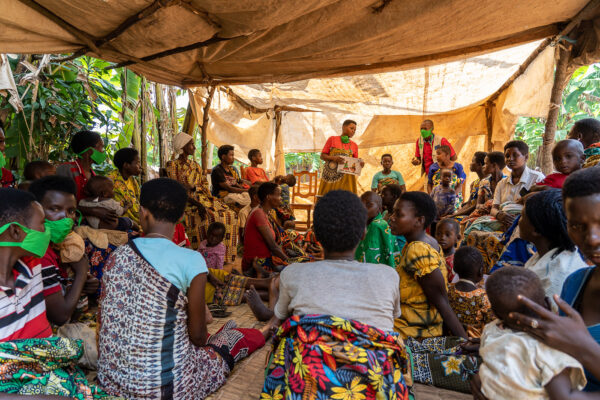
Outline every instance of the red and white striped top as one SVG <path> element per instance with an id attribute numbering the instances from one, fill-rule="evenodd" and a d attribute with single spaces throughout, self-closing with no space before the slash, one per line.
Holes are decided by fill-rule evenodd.
<path id="1" fill-rule="evenodd" d="M 20 339 L 37 338 L 44 338 L 53 335 L 46 314 L 46 310 L 42 277 L 42 269 L 40 260 L 27 257 L 18 261 L 13 270 L 15 278 L 15 289 L 0 286 L 0 342 Z"/>

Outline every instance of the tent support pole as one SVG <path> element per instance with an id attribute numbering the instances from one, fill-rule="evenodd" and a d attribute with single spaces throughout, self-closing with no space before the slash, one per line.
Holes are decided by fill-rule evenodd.
<path id="1" fill-rule="evenodd" d="M 208 168 L 208 153 L 207 149 L 208 145 L 207 136 L 207 131 L 209 119 L 209 112 L 211 105 L 216 86 L 211 86 L 208 90 L 208 94 L 205 105 L 203 109 L 203 119 L 201 127 L 201 141 L 202 145 L 201 152 L 201 164 L 204 171 Z"/>
<path id="2" fill-rule="evenodd" d="M 274 107 L 275 117 L 275 175 L 286 175 L 285 166 L 285 154 L 283 150 L 283 146 L 281 134 L 282 113 L 282 109 L 278 106 Z"/>
<path id="3" fill-rule="evenodd" d="M 486 151 L 489 152 L 493 151 L 493 143 L 492 139 L 493 135 L 493 109 L 495 105 L 493 101 L 488 101 L 485 106 L 486 128 L 487 128 L 486 143 Z"/>
<path id="4" fill-rule="evenodd" d="M 146 78 L 142 76 L 141 80 L 140 91 L 141 106 L 140 111 L 140 154 L 142 174 L 142 182 L 146 182 L 148 179 L 147 146 L 147 136 L 146 128 L 147 130 L 146 120 L 147 116 L 146 89 Z"/>
<path id="5" fill-rule="evenodd" d="M 551 153 L 552 147 L 555 140 L 556 126 L 562 100 L 563 91 L 567 82 L 567 73 L 571 50 L 566 48 L 559 44 L 556 48 L 557 61 L 555 75 L 550 100 L 549 110 L 545 126 L 545 131 L 543 135 L 543 140 L 541 148 L 542 156 L 541 168 L 543 173 L 547 175 L 553 171 L 553 165 Z"/>

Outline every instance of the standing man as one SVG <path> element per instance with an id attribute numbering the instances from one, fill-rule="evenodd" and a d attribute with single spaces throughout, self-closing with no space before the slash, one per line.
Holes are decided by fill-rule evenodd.
<path id="1" fill-rule="evenodd" d="M 416 166 L 421 165 L 423 174 L 428 175 L 430 166 L 437 161 L 436 152 L 434 151 L 443 145 L 450 147 L 451 151 L 451 160 L 456 161 L 456 155 L 455 151 L 447 139 L 433 133 L 434 125 L 433 121 L 427 119 L 422 122 L 420 129 L 421 135 L 416 143 L 416 149 L 415 156 L 412 161 L 412 164 Z"/>

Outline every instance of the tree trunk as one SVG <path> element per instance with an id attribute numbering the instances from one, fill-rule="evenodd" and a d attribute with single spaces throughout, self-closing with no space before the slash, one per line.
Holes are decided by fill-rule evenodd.
<path id="1" fill-rule="evenodd" d="M 210 86 L 208 89 L 208 94 L 205 105 L 203 109 L 203 119 L 201 127 L 201 141 L 202 145 L 201 152 L 201 164 L 203 169 L 206 170 L 208 167 L 208 151 L 207 130 L 209 119 L 209 112 L 211 105 L 216 86 Z"/>
<path id="2" fill-rule="evenodd" d="M 140 114 L 140 155 L 142 174 L 142 182 L 146 182 L 148 179 L 147 146 L 147 123 L 146 119 L 148 114 L 146 98 L 147 98 L 145 91 L 146 91 L 146 78 L 142 76 L 141 80 L 140 89 L 140 99 L 141 103 Z"/>
<path id="3" fill-rule="evenodd" d="M 169 116 L 166 108 L 164 94 L 164 86 L 155 82 L 155 106 L 159 113 L 159 117 L 157 123 L 157 127 L 159 148 L 160 168 L 164 168 L 168 159 L 168 145 L 167 138 L 171 136 L 171 130 L 169 129 L 168 122 Z"/>
<path id="4" fill-rule="evenodd" d="M 571 51 L 558 44 L 556 49 L 557 63 L 550 101 L 550 107 L 546 121 L 541 150 L 542 154 L 542 162 L 541 166 L 543 174 L 550 174 L 553 170 L 552 153 L 552 147 L 555 141 L 556 127 L 557 122 L 562 100 L 563 91 L 567 83 L 568 77 L 568 65 Z"/>
<path id="5" fill-rule="evenodd" d="M 168 94 L 169 104 L 170 116 L 170 120 L 172 127 L 172 136 L 176 135 L 180 131 L 178 125 L 177 113 L 176 94 L 176 89 L 172 86 L 168 86 Z"/>

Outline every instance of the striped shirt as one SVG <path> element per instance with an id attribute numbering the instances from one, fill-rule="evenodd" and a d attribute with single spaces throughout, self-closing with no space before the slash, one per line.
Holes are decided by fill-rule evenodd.
<path id="1" fill-rule="evenodd" d="M 44 297 L 47 297 L 55 293 L 63 291 L 63 285 L 66 285 L 66 279 L 67 277 L 59 267 L 59 258 L 55 251 L 49 246 L 44 256 L 39 260 L 41 264 L 41 272 L 43 283 L 43 288 Z"/>
<path id="2" fill-rule="evenodd" d="M 35 338 L 43 338 L 51 336 L 52 332 L 46 316 L 46 310 L 43 291 L 42 272 L 40 260 L 27 257 L 18 261 L 13 270 L 15 281 L 14 289 L 0 286 L 0 342 L 20 339 Z"/>

